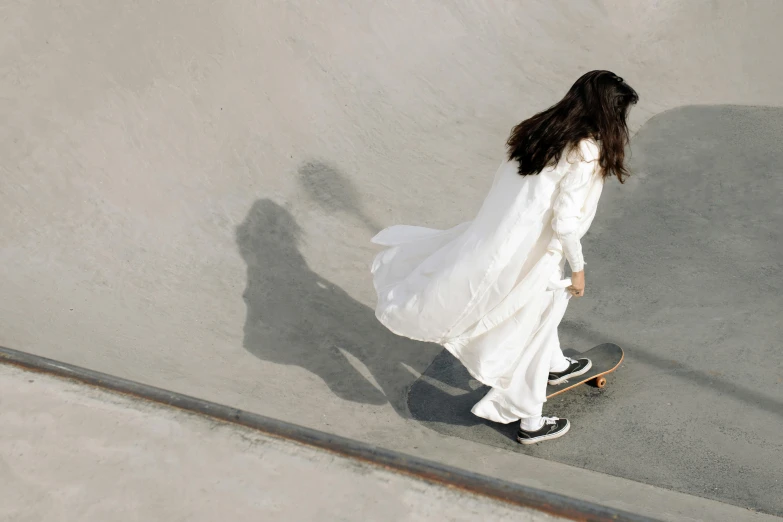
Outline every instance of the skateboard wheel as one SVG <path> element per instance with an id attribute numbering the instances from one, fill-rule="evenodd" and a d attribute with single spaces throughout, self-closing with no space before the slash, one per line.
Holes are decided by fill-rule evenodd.
<path id="1" fill-rule="evenodd" d="M 595 379 L 595 386 L 600 389 L 605 387 L 607 383 L 607 381 L 605 377 L 602 376 Z"/>

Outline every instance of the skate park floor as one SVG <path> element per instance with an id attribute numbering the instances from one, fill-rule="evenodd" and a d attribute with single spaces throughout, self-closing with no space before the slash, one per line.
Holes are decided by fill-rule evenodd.
<path id="1" fill-rule="evenodd" d="M 760 520 L 783 515 L 783 388 L 780 353 L 781 165 L 783 73 L 778 64 L 783 38 L 777 27 L 783 8 L 779 2 L 522 2 L 401 2 L 161 3 L 145 0 L 123 8 L 84 0 L 52 5 L 16 0 L 3 9 L 3 28 L 0 168 L 0 345 L 503 479 L 667 520 Z M 566 438 L 526 450 L 510 443 L 507 428 L 485 426 L 469 415 L 469 407 L 482 392 L 438 346 L 397 338 L 374 319 L 370 237 L 385 226 L 400 223 L 445 228 L 472 218 L 490 185 L 511 125 L 558 100 L 578 75 L 595 67 L 615 70 L 640 92 L 641 102 L 631 112 L 630 181 L 608 182 L 592 229 L 584 241 L 588 296 L 571 303 L 561 330 L 562 346 L 580 352 L 607 341 L 623 346 L 627 358 L 602 391 L 583 387 L 545 405 L 546 414 L 570 417 L 574 426 Z"/>
<path id="2" fill-rule="evenodd" d="M 232 520 L 315 520 L 320 519 L 406 521 L 425 520 L 431 517 L 454 522 L 480 519 L 540 522 L 565 519 L 436 485 L 271 437 L 195 415 L 44 374 L 1 365 L 0 376 L 2 430 L 0 445 L 4 459 L 4 482 L 0 518 L 8 520 L 172 520 L 213 521 L 228 514 Z"/>

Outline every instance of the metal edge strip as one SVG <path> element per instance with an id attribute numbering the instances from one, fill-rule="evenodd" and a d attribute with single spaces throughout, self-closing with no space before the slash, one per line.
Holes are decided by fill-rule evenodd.
<path id="1" fill-rule="evenodd" d="M 77 381 L 101 388 L 253 429 L 270 436 L 316 448 L 429 482 L 483 496 L 580 522 L 626 521 L 631 522 L 655 522 L 649 518 L 562 495 L 479 474 L 335 435 L 144 384 L 12 349 L 0 346 L 0 362 Z"/>

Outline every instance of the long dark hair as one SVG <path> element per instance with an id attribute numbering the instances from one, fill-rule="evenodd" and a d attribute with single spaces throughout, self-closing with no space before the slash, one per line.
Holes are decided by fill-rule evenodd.
<path id="1" fill-rule="evenodd" d="M 613 174 L 622 184 L 629 174 L 624 164 L 625 148 L 630 138 L 626 120 L 630 106 L 638 103 L 638 93 L 620 77 L 609 71 L 597 70 L 586 73 L 576 81 L 562 100 L 548 109 L 520 123 L 514 127 L 507 142 L 509 159 L 518 161 L 520 175 L 537 174 L 542 170 L 559 162 L 563 153 L 567 154 L 576 149 L 582 140 L 591 138 L 600 142 L 599 164 L 605 178 Z"/>

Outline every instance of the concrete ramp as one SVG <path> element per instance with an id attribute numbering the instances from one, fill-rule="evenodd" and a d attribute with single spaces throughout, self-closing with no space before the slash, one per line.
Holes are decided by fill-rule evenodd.
<path id="1" fill-rule="evenodd" d="M 716 520 L 728 507 L 689 497 L 689 493 L 782 515 L 781 496 L 772 494 L 776 472 L 747 468 L 780 455 L 778 401 L 781 383 L 769 381 L 776 367 L 768 354 L 780 327 L 765 307 L 781 303 L 754 270 L 777 275 L 780 249 L 766 227 L 780 221 L 774 195 L 779 189 L 779 109 L 783 104 L 783 69 L 779 68 L 783 4 L 773 0 L 752 2 L 490 1 L 161 2 L 144 0 L 121 6 L 95 0 L 51 3 L 11 0 L 0 10 L 0 344 L 24 351 L 533 486 L 551 486 L 588 500 L 655 515 L 662 505 L 672 520 L 702 517 L 708 504 Z M 564 339 L 582 349 L 622 334 L 630 360 L 612 390 L 633 390 L 633 396 L 610 401 L 596 418 L 586 408 L 572 437 L 540 451 L 547 462 L 459 437 L 447 437 L 410 418 L 407 393 L 440 353 L 439 348 L 393 337 L 374 321 L 368 266 L 375 251 L 367 241 L 380 228 L 397 222 L 446 228 L 472 216 L 488 189 L 511 125 L 558 100 L 577 76 L 595 67 L 615 70 L 639 91 L 642 101 L 632 114 L 633 143 L 639 174 L 627 187 L 611 186 L 587 244 L 590 296 L 570 311 Z M 640 434 L 623 439 L 626 454 L 608 467 L 591 457 L 576 461 L 567 445 L 598 438 L 613 417 Z M 711 475 L 717 470 L 728 478 L 742 472 L 744 487 L 729 491 Z M 679 490 L 656 493 L 625 476 Z M 732 453 L 745 444 L 757 444 L 750 460 Z M 701 441 L 693 423 L 707 417 L 711 425 Z M 656 447 L 655 462 L 638 461 L 639 452 Z M 704 273 L 710 286 L 692 295 Z M 686 469 L 668 470 L 686 454 Z M 695 201 L 703 215 L 684 213 Z M 768 109 L 726 109 L 727 104 Z M 716 174 L 724 187 L 708 183 Z M 689 152 L 677 147 L 687 137 Z"/>
<path id="2" fill-rule="evenodd" d="M 483 519 L 534 522 L 568 520 L 559 516 L 446 487 L 392 471 L 243 428 L 46 375 L 4 366 L 0 366 L 0 389 L 3 399 L 0 451 L 4 455 L 0 516 L 5 520 L 79 520 L 84 521 L 185 520 L 210 522 L 228 515 L 235 521 L 276 520 L 415 521 L 433 519 L 455 521 Z M 593 518 L 611 520 L 593 512 Z"/>

